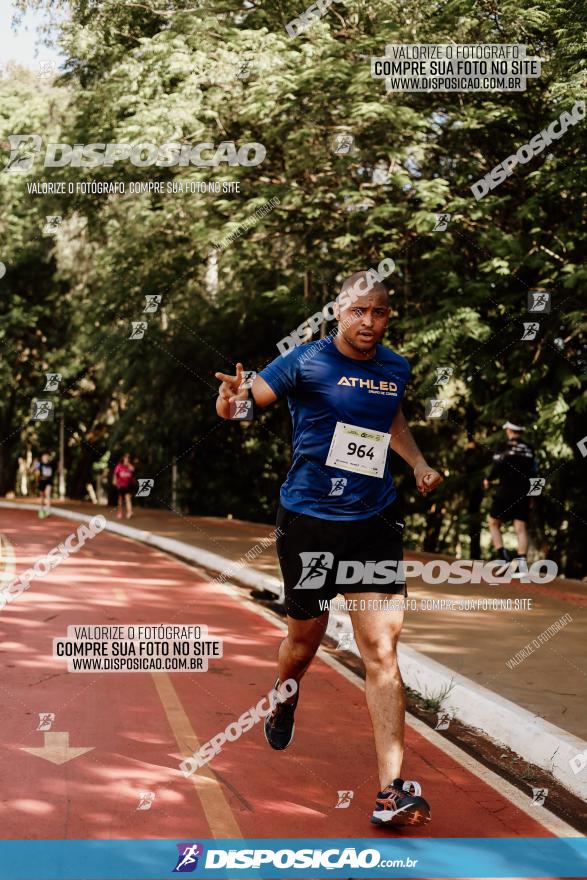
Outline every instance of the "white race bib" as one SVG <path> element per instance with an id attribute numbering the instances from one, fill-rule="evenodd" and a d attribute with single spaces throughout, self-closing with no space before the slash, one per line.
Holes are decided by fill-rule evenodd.
<path id="1" fill-rule="evenodd" d="M 325 465 L 373 477 L 383 478 L 391 436 L 390 434 L 337 421 Z"/>

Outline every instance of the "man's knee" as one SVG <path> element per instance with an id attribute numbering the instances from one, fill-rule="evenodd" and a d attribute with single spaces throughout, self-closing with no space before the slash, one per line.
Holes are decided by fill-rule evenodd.
<path id="1" fill-rule="evenodd" d="M 388 671 L 395 671 L 399 669 L 397 661 L 397 638 L 386 638 L 380 639 L 362 639 L 360 646 L 360 652 L 367 671 L 373 670 L 379 672 Z"/>
<path id="2" fill-rule="evenodd" d="M 496 518 L 489 514 L 488 517 L 488 522 L 490 527 L 494 527 L 499 528 L 501 525 L 501 520 L 497 518 Z"/>
<path id="3" fill-rule="evenodd" d="M 309 620 L 305 626 L 296 625 L 295 629 L 288 632 L 287 640 L 290 651 L 298 658 L 310 657 L 315 654 L 322 640 L 324 629 L 316 620 Z"/>

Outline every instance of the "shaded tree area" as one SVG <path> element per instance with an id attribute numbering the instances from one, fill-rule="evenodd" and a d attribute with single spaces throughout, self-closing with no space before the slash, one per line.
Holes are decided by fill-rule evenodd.
<path id="1" fill-rule="evenodd" d="M 0 490 L 13 488 L 18 454 L 56 443 L 56 424 L 30 422 L 31 399 L 41 391 L 47 369 L 65 377 L 55 403 L 66 424 L 69 493 L 78 498 L 109 458 L 128 447 L 137 457 L 139 474 L 156 478 L 150 504 L 171 505 L 171 461 L 177 460 L 182 510 L 270 521 L 288 464 L 290 429 L 285 403 L 258 415 L 250 425 L 219 422 L 214 412 L 215 370 L 232 370 L 237 359 L 257 371 L 277 354 L 276 342 L 336 295 L 341 279 L 358 268 L 376 266 L 384 255 L 396 261 L 388 342 L 412 361 L 413 376 L 405 408 L 422 451 L 447 477 L 434 498 L 419 498 L 405 464 L 393 456 L 414 547 L 477 556 L 488 503 L 481 486 L 504 420 L 516 417 L 526 424 L 547 484 L 534 514 L 533 541 L 570 575 L 583 576 L 587 557 L 585 461 L 576 447 L 585 429 L 583 295 L 585 284 L 585 123 L 579 123 L 478 202 L 470 185 L 584 97 L 586 8 L 572 0 L 484 2 L 349 2 L 336 5 L 301 36 L 291 40 L 283 26 L 301 11 L 297 1 L 257 6 L 242 2 L 47 2 L 21 3 L 69 13 L 58 28 L 67 64 L 51 84 L 15 68 L 0 82 L 0 121 L 4 148 L 10 133 L 38 131 L 45 143 L 262 143 L 267 156 L 259 166 L 132 166 L 128 161 L 93 168 L 66 166 L 0 174 L 6 275 L 2 280 L 2 373 Z M 523 43 L 543 60 L 542 74 L 519 93 L 390 93 L 370 74 L 370 58 L 391 42 Z M 32 196 L 26 186 L 33 180 L 70 184 L 90 180 L 185 182 L 239 181 L 241 192 Z M 553 300 L 535 341 L 521 341 L 529 289 L 549 290 Z M 210 257 L 217 243 L 252 218 L 251 226 L 218 253 L 218 285 L 210 283 Z M 449 398 L 448 419 L 436 422 L 425 418 L 426 399 Z M 331 139 L 347 132 L 355 137 L 352 153 L 335 153 Z M 55 235 L 41 234 L 49 214 L 64 218 Z M 149 324 L 142 339 L 129 339 L 133 320 Z M 435 386 L 439 366 L 452 368 L 449 385 Z M 433 231 L 438 212 L 452 214 L 446 231 Z M 162 297 L 156 313 L 143 313 L 148 295 Z M 254 212 L 274 197 L 279 204 L 262 218 Z M 372 182 L 375 168 L 390 169 L 387 181 Z"/>

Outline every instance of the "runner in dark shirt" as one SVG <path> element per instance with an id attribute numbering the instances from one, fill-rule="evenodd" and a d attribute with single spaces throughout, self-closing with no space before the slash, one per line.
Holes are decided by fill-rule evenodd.
<path id="1" fill-rule="evenodd" d="M 33 468 L 37 478 L 40 497 L 40 502 L 39 517 L 43 518 L 50 515 L 50 504 L 53 478 L 56 470 L 55 463 L 50 457 L 49 453 L 43 453 L 40 461 L 35 464 Z"/>
<path id="2" fill-rule="evenodd" d="M 510 558 L 508 552 L 504 547 L 501 528 L 503 522 L 513 521 L 517 539 L 517 560 L 525 560 L 528 546 L 527 524 L 530 504 L 528 494 L 530 486 L 530 478 L 537 474 L 537 465 L 533 449 L 521 439 L 524 428 L 509 421 L 503 425 L 507 439 L 499 445 L 493 457 L 493 463 L 490 473 L 484 481 L 484 488 L 489 489 L 491 482 L 498 482 L 497 490 L 493 498 L 488 519 L 488 525 L 494 547 L 501 558 L 508 562 Z"/>

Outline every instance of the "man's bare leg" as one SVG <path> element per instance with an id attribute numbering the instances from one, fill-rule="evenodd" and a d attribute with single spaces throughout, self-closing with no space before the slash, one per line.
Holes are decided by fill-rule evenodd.
<path id="1" fill-rule="evenodd" d="M 280 645 L 278 657 L 279 683 L 283 683 L 292 679 L 299 683 L 312 661 L 322 640 L 328 621 L 328 611 L 316 618 L 300 621 L 288 615 L 288 634 Z M 297 689 L 289 698 L 276 704 L 271 713 L 265 719 L 264 731 L 266 740 L 273 749 L 282 750 L 288 747 L 292 740 L 295 728 L 294 719 L 299 693 Z"/>
<path id="2" fill-rule="evenodd" d="M 518 556 L 524 556 L 527 554 L 528 544 L 528 536 L 527 525 L 525 521 L 514 519 L 513 523 L 517 538 L 517 552 Z"/>
<path id="3" fill-rule="evenodd" d="M 403 622 L 404 610 L 366 610 L 350 611 L 356 642 L 365 666 L 366 676 L 366 699 L 372 723 L 379 771 L 381 790 L 401 776 L 404 746 L 405 710 L 405 693 L 397 659 L 396 649 Z M 365 602 L 387 599 L 401 602 L 402 596 L 386 596 L 380 593 L 354 593 L 345 597 Z"/>
<path id="4" fill-rule="evenodd" d="M 320 645 L 328 623 L 328 612 L 324 612 L 320 617 L 307 620 L 299 620 L 288 616 L 288 633 L 280 645 L 278 656 L 279 681 L 283 682 L 290 678 L 299 683 L 312 661 Z M 295 695 L 289 699 L 295 701 Z"/>
<path id="5" fill-rule="evenodd" d="M 488 526 L 492 542 L 495 549 L 497 551 L 503 550 L 503 540 L 501 530 L 502 521 L 489 515 L 488 518 Z"/>

